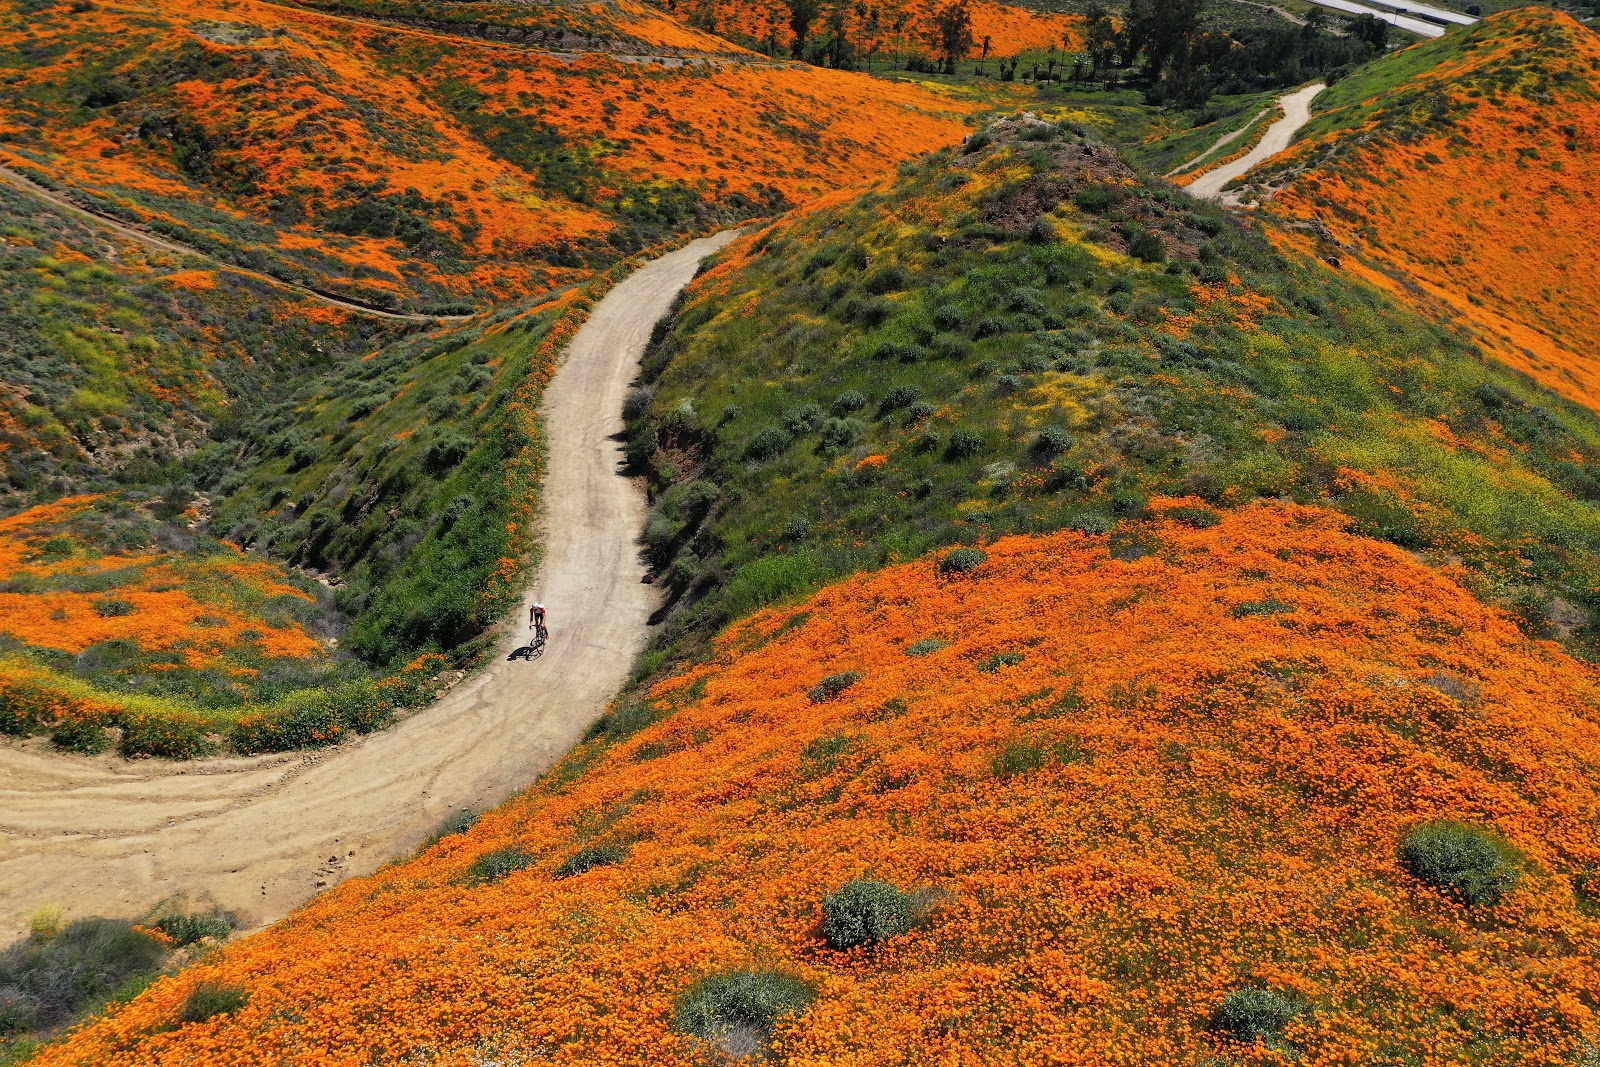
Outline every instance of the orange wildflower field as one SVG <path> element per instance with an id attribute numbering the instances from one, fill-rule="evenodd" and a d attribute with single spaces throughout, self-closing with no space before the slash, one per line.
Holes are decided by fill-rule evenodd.
<path id="1" fill-rule="evenodd" d="M 13 652 L 29 652 L 35 664 L 92 676 L 123 691 L 161 691 L 163 676 L 198 675 L 212 702 L 230 697 L 236 702 L 250 696 L 265 664 L 284 660 L 324 662 L 329 648 L 307 628 L 302 617 L 313 614 L 316 597 L 289 581 L 282 566 L 223 544 L 215 551 L 171 549 L 146 540 L 136 524 L 107 518 L 130 509 L 119 501 L 99 496 L 78 496 L 31 508 L 0 520 L 0 640 Z"/>
<path id="2" fill-rule="evenodd" d="M 705 1052 L 671 1029 L 675 1001 L 704 974 L 748 967 L 786 972 L 816 992 L 807 1010 L 778 1019 L 772 1050 L 786 1064 L 1574 1064 L 1589 1049 L 1600 982 L 1592 872 L 1600 854 L 1600 728 L 1595 674 L 1392 545 L 1358 537 L 1323 509 L 1264 502 L 1216 517 L 1189 500 L 1167 500 L 1113 536 L 1070 533 L 996 540 L 965 573 L 928 557 L 843 581 L 796 605 L 767 609 L 724 632 L 711 655 L 611 713 L 589 741 L 531 790 L 414 858 L 336 888 L 279 925 L 219 950 L 39 1054 L 41 1067 L 179 1064 L 694 1064 Z M 1413 878 L 1397 861 L 1397 842 L 1412 826 L 1442 816 L 1490 828 L 1517 850 L 1520 878 L 1498 904 L 1468 909 Z M 921 923 L 874 949 L 831 950 L 818 933 L 822 897 L 861 875 L 896 884 L 928 904 Z M 1279 1040 L 1242 1044 L 1209 1023 L 1225 995 L 1263 987 L 1296 1007 Z M 242 987 L 244 1006 L 203 1023 L 177 1021 L 187 996 L 204 984 Z M 521 859 L 483 877 L 492 855 Z"/>
<path id="3" fill-rule="evenodd" d="M 1272 165 L 1293 175 L 1269 209 L 1293 220 L 1320 218 L 1358 258 L 1351 266 L 1395 293 L 1469 326 L 1498 358 L 1575 401 L 1600 409 L 1600 291 L 1593 283 L 1600 254 L 1600 200 L 1600 35 L 1563 14 L 1535 7 L 1504 12 L 1438 41 L 1418 44 L 1329 89 L 1336 106 L 1318 118 L 1310 136 Z M 1383 75 L 1389 69 L 1404 71 L 1406 82 L 1398 91 Z"/>
<path id="4" fill-rule="evenodd" d="M 159 0 L 151 9 L 103 5 L 60 10 L 48 20 L 0 17 L 0 53 L 16 57 L 18 70 L 0 89 L 0 162 L 69 189 L 85 203 L 290 278 L 390 307 L 421 297 L 483 302 L 565 285 L 664 237 L 750 217 L 886 171 L 907 158 L 960 140 L 984 99 L 755 57 L 640 7 L 640 19 L 678 28 L 669 55 L 646 57 L 548 50 L 419 25 L 382 23 L 254 0 Z M 718 44 L 717 58 L 686 62 L 674 56 L 706 41 Z"/>

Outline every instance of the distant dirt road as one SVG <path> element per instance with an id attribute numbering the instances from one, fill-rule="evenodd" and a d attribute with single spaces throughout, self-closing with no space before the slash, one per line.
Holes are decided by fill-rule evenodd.
<path id="1" fill-rule="evenodd" d="M 471 319 L 471 315 L 433 315 L 393 312 L 328 294 L 309 287 L 225 263 L 194 248 L 156 235 L 96 212 L 90 211 L 15 171 L 0 165 L 0 179 L 74 216 L 85 219 L 129 239 L 156 250 L 195 257 L 227 272 L 260 279 L 271 284 L 350 312 L 389 320 L 417 322 L 462 322 Z"/>
<path id="2" fill-rule="evenodd" d="M 694 242 L 643 267 L 608 293 L 573 340 L 543 400 L 550 459 L 543 495 L 544 564 L 492 662 L 436 705 L 389 730 L 320 752 L 174 763 L 62 756 L 34 743 L 0 745 L 0 936 L 22 929 L 32 909 L 53 902 L 72 915 L 138 915 L 165 896 L 184 890 L 241 912 L 253 925 L 277 920 L 324 886 L 366 872 L 411 847 L 451 813 L 494 805 L 527 785 L 577 742 L 615 694 L 641 646 L 655 601 L 636 546 L 646 507 L 640 491 L 619 474 L 622 401 L 652 328 L 707 254 L 733 239 L 731 232 Z M 549 607 L 550 648 L 539 660 L 508 662 L 505 656 L 523 640 L 528 605 L 536 595 Z"/>
<path id="3" fill-rule="evenodd" d="M 1225 199 L 1221 190 L 1230 182 L 1247 173 L 1260 163 L 1286 149 L 1295 135 L 1310 120 L 1310 104 L 1313 98 L 1326 87 L 1324 83 L 1316 83 L 1279 98 L 1278 102 L 1284 112 L 1284 117 L 1273 123 L 1261 140 L 1251 151 L 1241 158 L 1204 174 L 1185 187 L 1187 192 L 1196 198 L 1220 200 Z"/>

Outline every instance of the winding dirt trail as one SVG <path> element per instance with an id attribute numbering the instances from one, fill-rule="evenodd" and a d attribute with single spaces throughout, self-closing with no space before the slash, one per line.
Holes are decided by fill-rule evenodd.
<path id="1" fill-rule="evenodd" d="M 1233 180 L 1244 175 L 1260 163 L 1286 149 L 1295 135 L 1310 119 L 1310 101 L 1327 86 L 1319 82 L 1280 97 L 1278 102 L 1285 114 L 1270 126 L 1261 140 L 1250 152 L 1236 160 L 1207 172 L 1185 187 L 1187 192 L 1197 198 L 1232 202 L 1223 192 L 1224 187 Z"/>
<path id="2" fill-rule="evenodd" d="M 252 924 L 273 922 L 326 886 L 373 869 L 416 843 L 454 811 L 488 808 L 523 788 L 579 740 L 624 680 L 641 645 L 655 600 L 636 546 L 646 507 L 638 488 L 619 474 L 622 402 L 650 333 L 705 256 L 733 238 L 730 232 L 694 242 L 643 267 L 610 291 L 575 337 L 544 397 L 544 423 L 551 456 L 543 492 L 544 562 L 517 619 L 507 623 L 496 658 L 436 705 L 389 730 L 320 752 L 175 763 L 63 757 L 35 743 L 0 745 L 0 936 L 21 930 L 34 907 L 53 902 L 72 915 L 136 915 L 180 890 L 237 910 Z M 544 658 L 529 662 L 505 659 L 524 637 L 519 625 L 535 595 L 549 606 L 550 642 Z"/>

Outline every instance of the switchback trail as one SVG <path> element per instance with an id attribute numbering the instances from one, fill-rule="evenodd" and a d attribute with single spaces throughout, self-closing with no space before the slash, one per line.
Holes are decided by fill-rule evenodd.
<path id="1" fill-rule="evenodd" d="M 9 168 L 0 165 L 0 179 L 74 216 L 85 219 L 153 249 L 198 258 L 224 271 L 259 279 L 276 287 L 292 291 L 346 311 L 394 321 L 425 322 L 465 322 L 473 316 L 468 315 L 434 315 L 394 312 L 331 295 L 298 283 L 288 281 L 226 263 L 194 248 L 150 233 L 99 213 L 86 209 Z"/>
<path id="2" fill-rule="evenodd" d="M 452 813 L 492 806 L 525 787 L 577 742 L 617 692 L 644 640 L 654 600 L 636 544 L 646 512 L 642 493 L 619 473 L 622 402 L 652 329 L 707 254 L 732 240 L 732 232 L 698 240 L 647 265 L 610 290 L 572 341 L 542 403 L 549 462 L 543 493 L 544 561 L 517 617 L 508 623 L 493 661 L 432 707 L 386 731 L 318 752 L 175 763 L 65 757 L 31 745 L 0 745 L 0 938 L 21 930 L 34 907 L 54 903 L 73 915 L 139 915 L 163 897 L 183 890 L 238 911 L 253 925 L 277 920 L 325 886 L 366 872 L 412 847 Z M 525 638 L 527 607 L 536 595 L 548 606 L 551 635 L 545 656 L 530 662 L 505 658 Z"/>
<path id="3" fill-rule="evenodd" d="M 1295 135 L 1310 119 L 1310 104 L 1313 98 L 1326 87 L 1324 83 L 1314 83 L 1278 99 L 1285 115 L 1270 126 L 1260 142 L 1248 153 L 1240 158 L 1203 174 L 1185 187 L 1188 194 L 1201 199 L 1227 200 L 1222 191 L 1228 183 L 1247 173 L 1256 166 L 1287 148 Z"/>

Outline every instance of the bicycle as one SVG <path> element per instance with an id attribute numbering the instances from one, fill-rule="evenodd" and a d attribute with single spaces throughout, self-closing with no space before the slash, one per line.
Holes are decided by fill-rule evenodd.
<path id="1" fill-rule="evenodd" d="M 509 655 L 508 659 L 533 660 L 543 655 L 546 649 L 548 634 L 548 629 L 542 625 L 537 627 L 533 638 L 529 644 L 516 649 Z"/>

